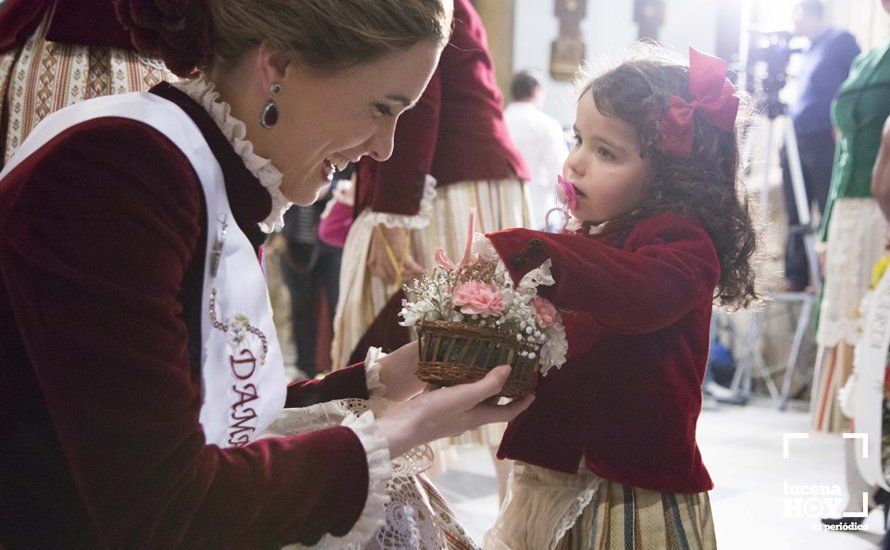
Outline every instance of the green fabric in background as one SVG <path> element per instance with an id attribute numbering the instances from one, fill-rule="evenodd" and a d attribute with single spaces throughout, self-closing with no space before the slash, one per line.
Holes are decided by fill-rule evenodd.
<path id="1" fill-rule="evenodd" d="M 833 123 L 839 130 L 828 202 L 823 217 L 820 240 L 826 241 L 829 222 L 834 203 L 839 198 L 863 198 L 871 196 L 871 178 L 874 164 L 880 144 L 883 125 L 890 112 L 890 43 L 884 46 L 860 54 L 854 61 L 848 78 L 842 85 L 832 105 L 831 115 Z"/>

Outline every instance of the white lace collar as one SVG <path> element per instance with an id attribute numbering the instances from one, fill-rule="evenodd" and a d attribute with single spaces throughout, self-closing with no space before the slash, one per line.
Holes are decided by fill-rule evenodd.
<path id="1" fill-rule="evenodd" d="M 263 232 L 270 233 L 281 229 L 283 225 L 283 214 L 291 204 L 280 191 L 283 175 L 269 160 L 254 154 L 252 143 L 246 139 L 246 125 L 231 115 L 230 105 L 221 100 L 212 82 L 202 76 L 193 80 L 183 80 L 172 84 L 202 106 L 208 113 L 220 129 L 244 163 L 246 167 L 260 182 L 269 193 L 272 200 L 272 209 L 268 217 L 258 225 Z"/>
<path id="2" fill-rule="evenodd" d="M 584 229 L 584 222 L 573 215 L 570 215 L 569 219 L 566 225 L 565 229 L 570 232 L 579 233 Z M 599 224 L 591 224 L 588 228 L 588 235 L 593 236 L 603 233 L 608 223 L 609 222 L 603 222 Z"/>

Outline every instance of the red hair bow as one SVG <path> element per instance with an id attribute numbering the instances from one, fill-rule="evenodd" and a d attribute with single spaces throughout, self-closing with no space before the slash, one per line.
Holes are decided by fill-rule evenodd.
<path id="1" fill-rule="evenodd" d="M 661 139 L 659 148 L 664 154 L 685 158 L 689 157 L 692 149 L 694 112 L 698 111 L 712 124 L 725 131 L 733 131 L 740 98 L 734 95 L 736 88 L 726 77 L 727 63 L 722 59 L 701 53 L 690 47 L 689 91 L 692 99 L 688 102 L 675 94 L 670 97 L 669 109 L 663 115 L 660 126 Z"/>

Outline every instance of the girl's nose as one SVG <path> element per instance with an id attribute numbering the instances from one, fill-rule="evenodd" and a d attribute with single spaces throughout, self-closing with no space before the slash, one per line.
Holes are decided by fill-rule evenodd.
<path id="1" fill-rule="evenodd" d="M 569 154 L 564 163 L 563 170 L 563 175 L 570 179 L 574 176 L 581 176 L 582 174 L 579 156 L 577 150 L 572 150 Z"/>

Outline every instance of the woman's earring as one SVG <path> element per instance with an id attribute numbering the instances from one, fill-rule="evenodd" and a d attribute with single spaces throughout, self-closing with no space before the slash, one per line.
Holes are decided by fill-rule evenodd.
<path id="1" fill-rule="evenodd" d="M 267 129 L 270 129 L 278 123 L 279 113 L 277 105 L 273 99 L 281 93 L 281 85 L 276 83 L 271 85 L 269 90 L 270 96 L 261 111 L 260 118 L 260 125 Z"/>

